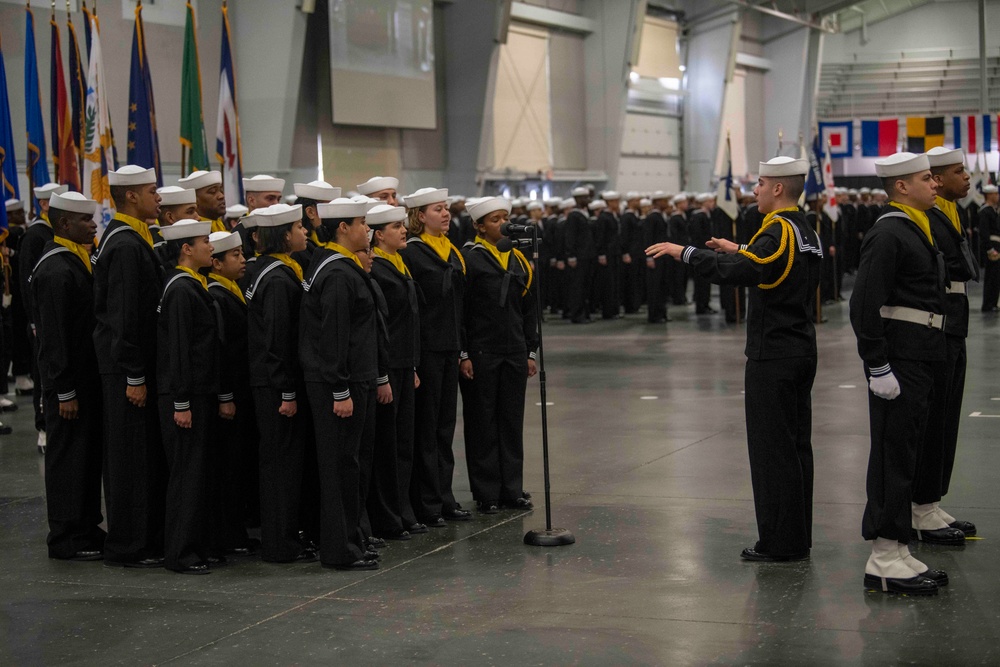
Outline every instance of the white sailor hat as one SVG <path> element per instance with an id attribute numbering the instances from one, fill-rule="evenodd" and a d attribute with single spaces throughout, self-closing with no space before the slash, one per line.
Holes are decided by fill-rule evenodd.
<path id="1" fill-rule="evenodd" d="M 562 203 L 562 199 L 558 197 L 551 197 L 544 199 L 545 206 L 553 207 L 557 207 Z"/>
<path id="2" fill-rule="evenodd" d="M 601 198 L 606 201 L 609 200 L 617 200 L 621 198 L 621 196 L 619 192 L 611 190 L 601 192 Z"/>
<path id="3" fill-rule="evenodd" d="M 283 202 L 287 204 L 292 205 L 296 204 L 299 198 L 296 194 L 287 195 L 283 198 Z"/>
<path id="4" fill-rule="evenodd" d="M 302 207 L 299 205 L 290 205 L 280 203 L 261 209 L 255 209 L 254 214 L 257 227 L 276 227 L 293 223 L 302 219 Z"/>
<path id="5" fill-rule="evenodd" d="M 194 238 L 205 236 L 209 236 L 211 232 L 211 222 L 191 219 L 184 219 L 176 222 L 171 225 L 161 228 L 160 233 L 164 240 L 170 241 Z"/>
<path id="6" fill-rule="evenodd" d="M 295 183 L 293 187 L 294 189 L 294 194 L 298 197 L 310 199 L 320 202 L 328 202 L 341 197 L 341 188 L 335 187 L 324 181 L 317 180 L 307 183 Z"/>
<path id="7" fill-rule="evenodd" d="M 456 203 L 464 203 L 467 199 L 462 195 L 452 195 L 448 197 L 447 203 L 451 206 Z"/>
<path id="8" fill-rule="evenodd" d="M 652 206 L 652 202 L 653 201 L 648 198 L 640 198 L 639 202 L 639 206 L 642 207 Z"/>
<path id="9" fill-rule="evenodd" d="M 232 219 L 239 218 L 246 215 L 249 211 L 247 207 L 241 204 L 237 204 L 232 206 L 227 207 L 226 210 L 225 217 Z"/>
<path id="10" fill-rule="evenodd" d="M 369 209 L 368 203 L 345 198 L 337 198 L 332 201 L 324 203 L 317 204 L 317 212 L 321 219 L 351 219 L 359 217 L 364 217 Z"/>
<path id="11" fill-rule="evenodd" d="M 860 194 L 860 193 L 858 189 L 851 188 L 847 190 L 847 194 L 850 196 L 856 196 Z"/>
<path id="12" fill-rule="evenodd" d="M 768 177 L 777 177 L 804 176 L 808 173 L 809 167 L 808 161 L 804 159 L 797 159 L 786 156 L 777 156 L 767 161 L 759 163 L 759 176 Z"/>
<path id="13" fill-rule="evenodd" d="M 504 210 L 509 213 L 511 209 L 511 202 L 505 198 L 499 197 L 484 197 L 474 203 L 467 206 L 469 214 L 473 220 L 478 220 L 495 211 L 500 210 Z"/>
<path id="14" fill-rule="evenodd" d="M 242 240 L 239 234 L 229 232 L 221 231 L 219 232 L 214 232 L 209 235 L 209 240 L 213 248 L 213 254 L 218 254 L 223 253 L 238 247 L 242 247 Z"/>
<path id="15" fill-rule="evenodd" d="M 595 211 L 601 209 L 607 208 L 607 202 L 602 199 L 596 199 L 588 204 L 589 211 Z"/>
<path id="16" fill-rule="evenodd" d="M 863 195 L 866 194 L 871 194 L 871 189 L 867 187 L 861 187 L 858 192 Z"/>
<path id="17" fill-rule="evenodd" d="M 517 207 L 517 208 L 525 206 L 526 202 L 525 198 L 521 197 L 517 197 L 519 198 L 514 198 L 511 202 L 512 207 Z"/>
<path id="18" fill-rule="evenodd" d="M 637 199 L 641 199 L 640 193 L 636 191 L 628 191 L 625 195 L 625 199 L 629 201 Z"/>
<path id="19" fill-rule="evenodd" d="M 926 154 L 931 168 L 948 166 L 956 164 L 965 164 L 965 156 L 963 150 L 959 149 L 947 149 L 943 147 L 933 147 Z"/>
<path id="20" fill-rule="evenodd" d="M 96 201 L 88 198 L 77 192 L 63 192 L 61 193 L 51 193 L 49 200 L 49 207 L 73 213 L 79 213 L 93 215 L 99 206 Z M 17 200 L 12 200 L 18 203 Z"/>
<path id="21" fill-rule="evenodd" d="M 167 186 L 156 189 L 161 198 L 161 206 L 170 206 L 196 203 L 197 195 L 195 190 L 174 186 Z"/>
<path id="22" fill-rule="evenodd" d="M 264 209 L 256 209 L 255 211 L 246 215 L 239 219 L 239 224 L 241 224 L 243 228 L 248 230 L 256 228 L 258 225 L 258 212 Z"/>
<path id="23" fill-rule="evenodd" d="M 716 198 L 716 194 L 711 192 L 702 192 L 697 195 L 695 199 L 697 203 L 703 203 L 711 200 Z"/>
<path id="24" fill-rule="evenodd" d="M 247 178 L 242 178 L 243 187 L 245 192 L 282 192 L 285 185 L 285 180 L 280 178 L 276 178 L 269 175 L 262 174 Z"/>
<path id="25" fill-rule="evenodd" d="M 109 172 L 108 177 L 110 186 L 135 186 L 149 184 L 155 184 L 157 181 L 155 169 L 151 168 L 145 168 L 134 165 L 126 165 L 115 171 Z"/>
<path id="26" fill-rule="evenodd" d="M 380 227 L 395 222 L 404 221 L 407 217 L 407 210 L 403 207 L 393 206 L 381 203 L 367 211 L 365 218 L 367 224 L 371 227 Z"/>
<path id="27" fill-rule="evenodd" d="M 398 178 L 390 177 L 374 176 L 364 183 L 357 185 L 357 189 L 360 194 L 367 195 L 377 192 L 390 189 L 397 189 L 399 184 Z"/>
<path id="28" fill-rule="evenodd" d="M 574 197 L 585 196 L 589 196 L 591 191 L 586 187 L 581 186 L 573 189 L 570 195 Z"/>
<path id="29" fill-rule="evenodd" d="M 687 195 L 684 193 L 680 193 L 671 198 L 671 203 L 676 204 L 681 203 L 679 202 L 687 201 Z"/>
<path id="30" fill-rule="evenodd" d="M 834 193 L 837 194 L 845 194 L 847 193 L 847 189 L 843 187 L 834 187 Z"/>
<path id="31" fill-rule="evenodd" d="M 542 202 L 538 200 L 530 200 L 526 205 L 526 210 L 530 211 L 535 210 L 542 210 L 543 206 Z"/>
<path id="32" fill-rule="evenodd" d="M 32 189 L 36 199 L 42 201 L 50 199 L 51 195 L 64 193 L 68 191 L 68 185 L 55 183 L 49 183 Z"/>
<path id="33" fill-rule="evenodd" d="M 988 194 L 997 193 L 999 188 L 995 185 L 982 185 L 982 194 Z"/>
<path id="34" fill-rule="evenodd" d="M 876 175 L 881 178 L 889 178 L 908 175 L 929 170 L 930 166 L 929 157 L 925 154 L 918 155 L 910 152 L 899 152 L 882 159 L 875 161 Z"/>
<path id="35" fill-rule="evenodd" d="M 14 210 L 23 209 L 22 202 L 18 199 L 14 198 L 10 198 L 5 201 L 5 210 L 9 212 Z"/>
<path id="36" fill-rule="evenodd" d="M 419 189 L 415 192 L 403 198 L 405 206 L 409 209 L 417 208 L 431 204 L 446 201 L 448 196 L 448 190 L 432 188 L 428 187 Z"/>
<path id="37" fill-rule="evenodd" d="M 576 207 L 576 203 L 574 199 L 570 198 L 567 198 L 560 201 L 559 207 L 561 210 L 565 210 L 572 209 Z"/>
<path id="38" fill-rule="evenodd" d="M 650 194 L 649 198 L 653 201 L 665 199 L 670 199 L 670 195 L 666 192 L 661 190 L 657 190 Z"/>
<path id="39" fill-rule="evenodd" d="M 222 173 L 216 170 L 209 171 L 197 170 L 185 177 L 178 180 L 179 185 L 185 188 L 196 190 L 216 185 L 222 185 Z"/>
<path id="40" fill-rule="evenodd" d="M 360 203 L 365 205 L 365 211 L 371 210 L 373 207 L 386 203 L 382 200 L 359 194 L 350 198 L 353 202 Z"/>

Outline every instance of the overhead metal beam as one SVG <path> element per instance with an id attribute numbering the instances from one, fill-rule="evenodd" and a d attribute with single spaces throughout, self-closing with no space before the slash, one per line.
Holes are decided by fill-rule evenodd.
<path id="1" fill-rule="evenodd" d="M 535 6 L 520 2 L 513 2 L 511 6 L 511 18 L 522 22 L 584 34 L 589 34 L 595 32 L 595 23 L 592 19 L 565 12 L 557 11 Z"/>
<path id="2" fill-rule="evenodd" d="M 804 26 L 826 33 L 836 34 L 839 30 L 791 14 L 768 7 L 753 4 L 745 0 L 727 0 L 731 3 L 745 8 L 772 16 Z"/>

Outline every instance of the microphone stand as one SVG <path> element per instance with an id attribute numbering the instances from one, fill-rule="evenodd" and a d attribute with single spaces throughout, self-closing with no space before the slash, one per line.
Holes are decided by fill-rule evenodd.
<path id="1" fill-rule="evenodd" d="M 532 249 L 532 258 L 536 267 L 535 276 L 536 291 L 539 297 L 535 299 L 538 339 L 538 372 L 540 388 L 544 486 L 544 496 L 546 520 L 545 529 L 530 530 L 524 535 L 523 544 L 534 546 L 561 546 L 575 543 L 575 537 L 568 529 L 552 527 L 550 488 L 548 433 L 547 422 L 547 397 L 542 328 L 541 281 L 541 267 L 539 259 L 539 249 L 538 229 L 536 225 L 532 225 L 531 233 Z"/>

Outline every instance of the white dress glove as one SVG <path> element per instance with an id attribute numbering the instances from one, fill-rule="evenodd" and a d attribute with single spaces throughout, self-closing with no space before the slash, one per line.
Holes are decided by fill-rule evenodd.
<path id="1" fill-rule="evenodd" d="M 888 374 L 876 377 L 875 375 L 869 378 L 869 387 L 872 393 L 881 398 L 888 400 L 892 400 L 900 395 L 900 386 L 894 374 L 890 371 Z"/>

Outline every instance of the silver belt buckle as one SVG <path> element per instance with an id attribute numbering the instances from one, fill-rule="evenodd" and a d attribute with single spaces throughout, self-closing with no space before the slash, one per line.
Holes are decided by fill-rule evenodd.
<path id="1" fill-rule="evenodd" d="M 927 327 L 929 328 L 933 328 L 935 314 L 933 313 L 928 313 L 929 317 L 928 318 Z"/>

